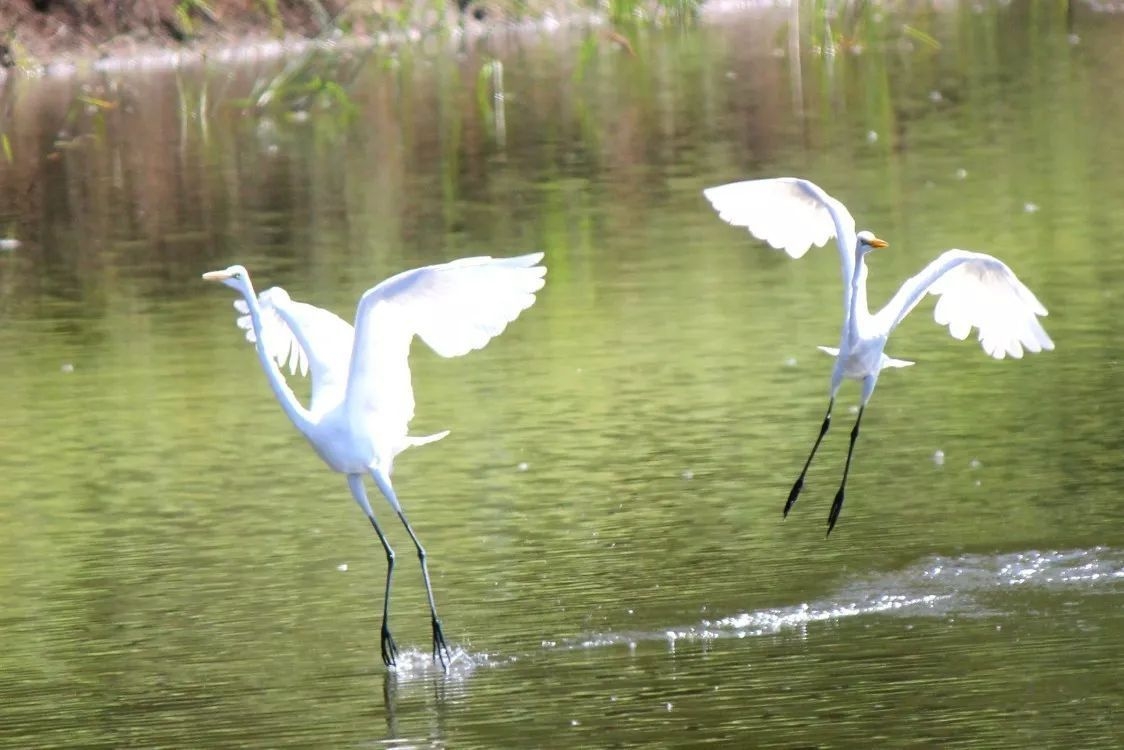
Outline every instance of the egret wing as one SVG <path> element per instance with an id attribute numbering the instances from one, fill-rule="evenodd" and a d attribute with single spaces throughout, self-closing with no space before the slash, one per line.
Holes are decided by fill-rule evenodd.
<path id="1" fill-rule="evenodd" d="M 840 257 L 845 319 L 849 316 L 857 239 L 854 219 L 845 206 L 811 181 L 799 178 L 784 177 L 736 182 L 705 189 L 703 193 L 724 221 L 734 226 L 742 227 L 774 248 L 784 250 L 791 258 L 801 258 L 814 246 L 823 246 L 834 237 Z"/>
<path id="2" fill-rule="evenodd" d="M 347 380 L 353 337 L 352 326 L 331 312 L 309 304 L 293 301 L 285 290 L 275 286 L 258 295 L 262 330 L 262 343 L 266 353 L 282 367 L 287 365 L 291 374 L 299 373 L 303 376 L 311 372 L 312 379 L 311 408 L 314 412 L 329 399 L 342 397 Z M 246 339 L 252 342 L 256 339 L 247 303 L 243 300 L 236 300 L 234 306 L 241 315 L 236 324 L 246 331 Z"/>
<path id="3" fill-rule="evenodd" d="M 346 395 L 349 413 L 376 425 L 380 435 L 394 439 L 403 439 L 415 411 L 408 361 L 409 346 L 415 334 L 442 357 L 456 357 L 482 347 L 535 302 L 535 294 L 544 284 L 545 267 L 536 264 L 543 258 L 542 252 L 511 258 L 473 257 L 407 271 L 387 279 L 363 294 L 356 313 L 355 336 Z"/>
<path id="4" fill-rule="evenodd" d="M 934 312 L 936 322 L 947 327 L 953 337 L 964 341 L 973 327 L 978 329 L 978 338 L 985 352 L 996 359 L 1007 357 L 1021 358 L 1024 351 L 1037 352 L 1054 349 L 1054 344 L 1038 320 L 1038 316 L 1047 316 L 1047 310 L 1006 264 L 991 255 L 952 248 L 939 256 L 917 275 L 908 279 L 885 307 L 876 315 L 876 323 L 887 335 L 928 293 L 938 297 Z"/>

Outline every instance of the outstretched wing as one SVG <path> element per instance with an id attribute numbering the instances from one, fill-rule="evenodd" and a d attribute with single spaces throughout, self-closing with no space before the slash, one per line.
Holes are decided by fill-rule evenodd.
<path id="1" fill-rule="evenodd" d="M 360 300 L 356 314 L 355 337 L 346 395 L 349 413 L 376 425 L 380 435 L 396 441 L 404 437 L 415 410 L 408 360 L 409 346 L 415 333 L 442 357 L 456 357 L 482 347 L 535 302 L 535 294 L 544 284 L 545 267 L 536 264 L 543 258 L 542 252 L 510 258 L 473 257 L 407 271 L 387 279 L 366 292 Z"/>
<path id="2" fill-rule="evenodd" d="M 353 338 L 352 326 L 329 311 L 308 304 L 293 301 L 285 290 L 274 286 L 258 295 L 262 330 L 262 343 L 266 353 L 282 367 L 288 366 L 290 373 L 305 375 L 312 371 L 311 410 L 342 397 L 346 385 Z M 241 315 L 237 320 L 237 325 L 246 331 L 246 339 L 252 343 L 256 339 L 247 303 L 243 300 L 236 300 L 233 305 Z"/>
<path id="3" fill-rule="evenodd" d="M 1054 344 L 1041 325 L 1037 316 L 1047 316 L 1047 310 L 1006 264 L 991 255 L 955 249 L 943 253 L 918 274 L 908 279 L 890 301 L 875 317 L 876 325 L 888 335 L 927 293 L 939 297 L 934 312 L 936 323 L 948 326 L 953 337 L 964 341 L 974 326 L 979 332 L 978 337 L 985 352 L 996 359 L 1007 357 L 1021 358 L 1024 350 L 1035 352 L 1054 349 Z"/>
<path id="4" fill-rule="evenodd" d="M 849 315 L 855 262 L 856 236 L 855 221 L 845 206 L 812 182 L 804 179 L 785 177 L 737 182 L 705 189 L 703 193 L 724 221 L 734 226 L 745 227 L 752 234 L 774 248 L 784 250 L 791 258 L 801 258 L 814 246 L 823 246 L 834 237 L 840 257 L 845 323 Z"/>

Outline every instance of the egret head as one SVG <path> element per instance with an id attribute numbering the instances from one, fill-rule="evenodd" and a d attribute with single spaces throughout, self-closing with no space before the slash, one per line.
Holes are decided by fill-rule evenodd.
<path id="1" fill-rule="evenodd" d="M 252 288 L 250 285 L 249 275 L 246 269 L 240 265 L 232 265 L 225 269 L 207 272 L 202 275 L 203 280 L 220 282 L 229 287 L 238 291 L 244 295 L 252 295 Z"/>
<path id="2" fill-rule="evenodd" d="M 887 247 L 888 243 L 878 237 L 868 230 L 863 230 L 857 233 L 857 246 L 856 251 L 862 255 L 874 249 Z"/>

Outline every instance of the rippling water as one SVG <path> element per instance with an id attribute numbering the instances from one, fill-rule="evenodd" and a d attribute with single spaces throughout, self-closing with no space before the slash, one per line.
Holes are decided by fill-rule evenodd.
<path id="1" fill-rule="evenodd" d="M 483 747 L 906 746 L 1108 747 L 1116 744 L 1124 584 L 1120 451 L 1120 238 L 1124 107 L 1119 18 L 1080 10 L 1069 19 L 1038 4 L 995 4 L 914 15 L 870 13 L 837 21 L 842 38 L 865 41 L 830 53 L 809 21 L 793 36 L 787 10 L 716 15 L 697 29 L 631 34 L 632 54 L 600 32 L 548 38 L 486 37 L 453 54 L 423 48 L 316 62 L 345 83 L 346 99 L 300 95 L 279 109 L 252 110 L 242 100 L 271 69 L 204 67 L 188 73 L 6 82 L 0 120 L 11 153 L 0 164 L 0 256 L 0 639 L 0 746 L 421 746 Z M 432 666 L 424 591 L 408 539 L 382 503 L 375 506 L 400 554 L 391 617 L 403 664 L 387 673 L 378 652 L 384 558 L 341 478 L 327 471 L 277 408 L 234 319 L 231 293 L 199 282 L 200 272 L 241 261 L 257 281 L 348 316 L 362 290 L 401 269 L 475 253 L 512 254 L 544 249 L 550 270 L 540 301 L 485 350 L 451 361 L 414 346 L 417 434 L 452 429 L 445 441 L 404 454 L 394 468 L 399 496 L 428 551 L 439 609 L 457 658 L 448 676 Z M 839 527 L 825 540 L 825 517 L 841 471 L 855 390 L 848 384 L 799 503 L 784 522 L 780 509 L 822 418 L 831 361 L 814 348 L 837 340 L 838 269 L 831 250 L 791 262 L 717 220 L 699 191 L 739 177 L 808 175 L 842 199 L 892 247 L 871 261 L 871 299 L 877 304 L 940 250 L 959 245 L 1005 259 L 1047 306 L 1056 352 L 998 363 L 946 334 L 924 303 L 895 334 L 887 352 L 919 365 L 885 374 L 867 411 Z M 492 58 L 503 60 L 503 97 L 493 90 Z"/>

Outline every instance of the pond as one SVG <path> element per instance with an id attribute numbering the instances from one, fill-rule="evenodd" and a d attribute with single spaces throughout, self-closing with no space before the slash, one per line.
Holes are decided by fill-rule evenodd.
<path id="1" fill-rule="evenodd" d="M 0 280 L 0 745 L 7 747 L 378 747 L 1010 746 L 1107 747 L 1118 739 L 1124 630 L 1124 369 L 1121 365 L 1124 208 L 1124 61 L 1122 17 L 1001 3 L 835 18 L 830 47 L 819 23 L 783 10 L 711 11 L 695 29 L 504 34 L 302 60 L 269 104 L 252 102 L 282 63 L 206 64 L 177 72 L 107 71 L 4 83 L 0 198 Z M 201 272 L 241 262 L 257 282 L 350 317 L 360 293 L 394 272 L 469 255 L 515 255 L 541 249 L 550 272 L 537 302 L 484 350 L 447 360 L 415 342 L 411 360 L 418 407 L 412 432 L 453 431 L 445 440 L 401 455 L 394 487 L 428 554 L 437 603 L 456 660 L 446 675 L 431 663 L 425 592 L 408 536 L 372 488 L 374 508 L 399 554 L 391 621 L 403 660 L 391 673 L 378 657 L 385 557 L 341 477 L 328 470 L 284 417 L 235 321 L 232 291 L 200 281 Z M 825 539 L 826 515 L 839 480 L 858 389 L 848 382 L 800 501 L 784 521 L 780 511 L 823 417 L 832 361 L 815 346 L 836 344 L 840 319 L 837 256 L 826 248 L 795 262 L 716 218 L 700 190 L 732 180 L 793 174 L 815 179 L 891 245 L 870 260 L 872 305 L 947 247 L 975 249 L 1002 257 L 1043 302 L 1056 351 L 1001 362 L 948 335 L 924 302 L 891 338 L 887 353 L 919 364 L 885 373 L 866 412 L 839 526 Z"/>

